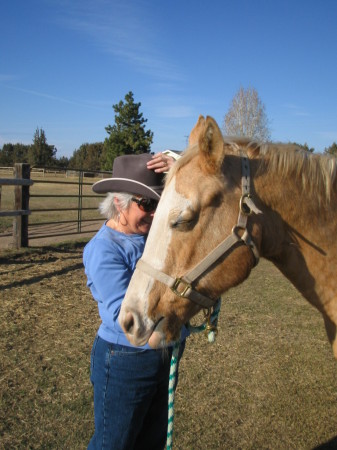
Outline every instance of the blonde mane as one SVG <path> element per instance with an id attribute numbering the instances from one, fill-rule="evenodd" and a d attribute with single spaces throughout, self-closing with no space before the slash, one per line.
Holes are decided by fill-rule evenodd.
<path id="1" fill-rule="evenodd" d="M 257 148 L 247 148 L 247 155 L 252 158 L 257 158 L 261 161 L 260 168 L 266 169 L 272 176 L 277 174 L 283 177 L 291 177 L 301 181 L 303 189 L 317 194 L 318 198 L 324 199 L 330 202 L 331 194 L 336 190 L 337 161 L 335 157 L 328 155 L 318 154 L 314 154 L 290 144 L 275 144 L 271 143 L 262 145 Z"/>
<path id="2" fill-rule="evenodd" d="M 303 189 L 316 193 L 320 199 L 324 199 L 330 202 L 331 194 L 336 191 L 337 179 L 337 160 L 334 156 L 322 154 L 313 154 L 292 144 L 274 143 L 263 144 L 244 138 L 224 137 L 225 154 L 234 154 L 240 157 L 240 152 L 243 151 L 247 154 L 249 158 L 259 161 L 259 166 L 257 174 L 267 171 L 272 176 L 276 175 L 284 177 L 292 177 L 301 181 Z M 180 168 L 187 164 L 198 152 L 198 145 L 196 144 L 184 150 L 181 157 L 174 165 L 167 176 L 167 183 L 173 178 Z"/>

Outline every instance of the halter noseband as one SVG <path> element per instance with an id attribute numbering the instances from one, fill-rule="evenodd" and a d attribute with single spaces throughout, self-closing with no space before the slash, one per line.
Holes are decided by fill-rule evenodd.
<path id="1" fill-rule="evenodd" d="M 183 276 L 174 278 L 154 268 L 149 264 L 141 259 L 138 262 L 136 267 L 150 276 L 166 285 L 172 290 L 174 294 L 182 298 L 186 298 L 204 308 L 210 308 L 216 301 L 200 293 L 193 288 L 193 282 L 200 277 L 222 256 L 228 252 L 237 244 L 244 244 L 248 246 L 252 252 L 255 260 L 255 266 L 259 260 L 259 255 L 258 250 L 247 229 L 247 218 L 253 213 L 258 214 L 262 212 L 255 206 L 250 194 L 250 172 L 249 161 L 246 156 L 241 155 L 242 175 L 241 185 L 242 189 L 242 194 L 239 205 L 239 214 L 237 223 L 233 228 L 231 234 L 193 268 Z M 240 230 L 244 230 L 242 236 L 238 235 Z"/>

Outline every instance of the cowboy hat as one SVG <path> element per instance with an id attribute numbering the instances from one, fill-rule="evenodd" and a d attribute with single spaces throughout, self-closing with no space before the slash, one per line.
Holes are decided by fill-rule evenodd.
<path id="1" fill-rule="evenodd" d="M 138 195 L 157 200 L 159 200 L 163 187 L 164 174 L 160 173 L 155 173 L 153 170 L 147 169 L 147 162 L 152 159 L 151 155 L 147 153 L 136 155 L 125 155 L 119 156 L 114 159 L 112 177 L 101 180 L 93 184 L 92 189 L 95 193 L 122 192 Z"/>

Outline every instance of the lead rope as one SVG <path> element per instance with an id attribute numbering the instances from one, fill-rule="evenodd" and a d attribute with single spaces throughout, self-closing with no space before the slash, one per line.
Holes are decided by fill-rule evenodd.
<path id="1" fill-rule="evenodd" d="M 173 433 L 174 417 L 174 406 L 176 378 L 180 341 L 174 343 L 171 360 L 170 369 L 169 379 L 168 398 L 168 424 L 167 433 L 166 450 L 172 450 Z"/>
<path id="2" fill-rule="evenodd" d="M 205 319 L 206 319 L 204 323 L 198 326 L 193 326 L 189 323 L 187 326 L 188 330 L 192 333 L 196 333 L 204 331 L 207 333 L 208 340 L 210 343 L 214 343 L 217 332 L 217 328 L 218 318 L 220 310 L 221 304 L 221 299 L 218 299 L 214 305 L 212 312 L 211 309 L 207 310 L 207 314 L 205 315 Z"/>
<path id="3" fill-rule="evenodd" d="M 167 433 L 166 450 L 172 450 L 173 438 L 174 416 L 174 406 L 177 370 L 180 341 L 174 342 L 172 353 L 169 378 L 168 397 L 168 424 Z M 205 317 L 205 322 L 199 326 L 192 326 L 189 322 L 187 325 L 187 329 L 192 333 L 206 331 L 209 343 L 214 343 L 217 332 L 218 315 L 219 315 L 221 304 L 221 299 L 218 299 L 213 308 L 213 312 L 209 309 Z"/>

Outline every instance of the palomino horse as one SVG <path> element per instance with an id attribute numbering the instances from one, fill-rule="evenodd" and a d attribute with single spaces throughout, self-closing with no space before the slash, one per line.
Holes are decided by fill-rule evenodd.
<path id="1" fill-rule="evenodd" d="M 337 159 L 324 155 L 314 155 L 285 144 L 260 145 L 237 139 L 226 141 L 212 117 L 200 117 L 190 136 L 190 145 L 168 174 L 164 191 L 158 206 L 142 258 L 138 263 L 122 305 L 120 323 L 132 345 L 142 345 L 148 341 L 150 345 L 156 347 L 178 338 L 181 326 L 202 309 L 210 307 L 222 293 L 246 280 L 260 256 L 274 263 L 307 300 L 322 313 L 329 341 L 337 359 L 337 174 Z"/>

